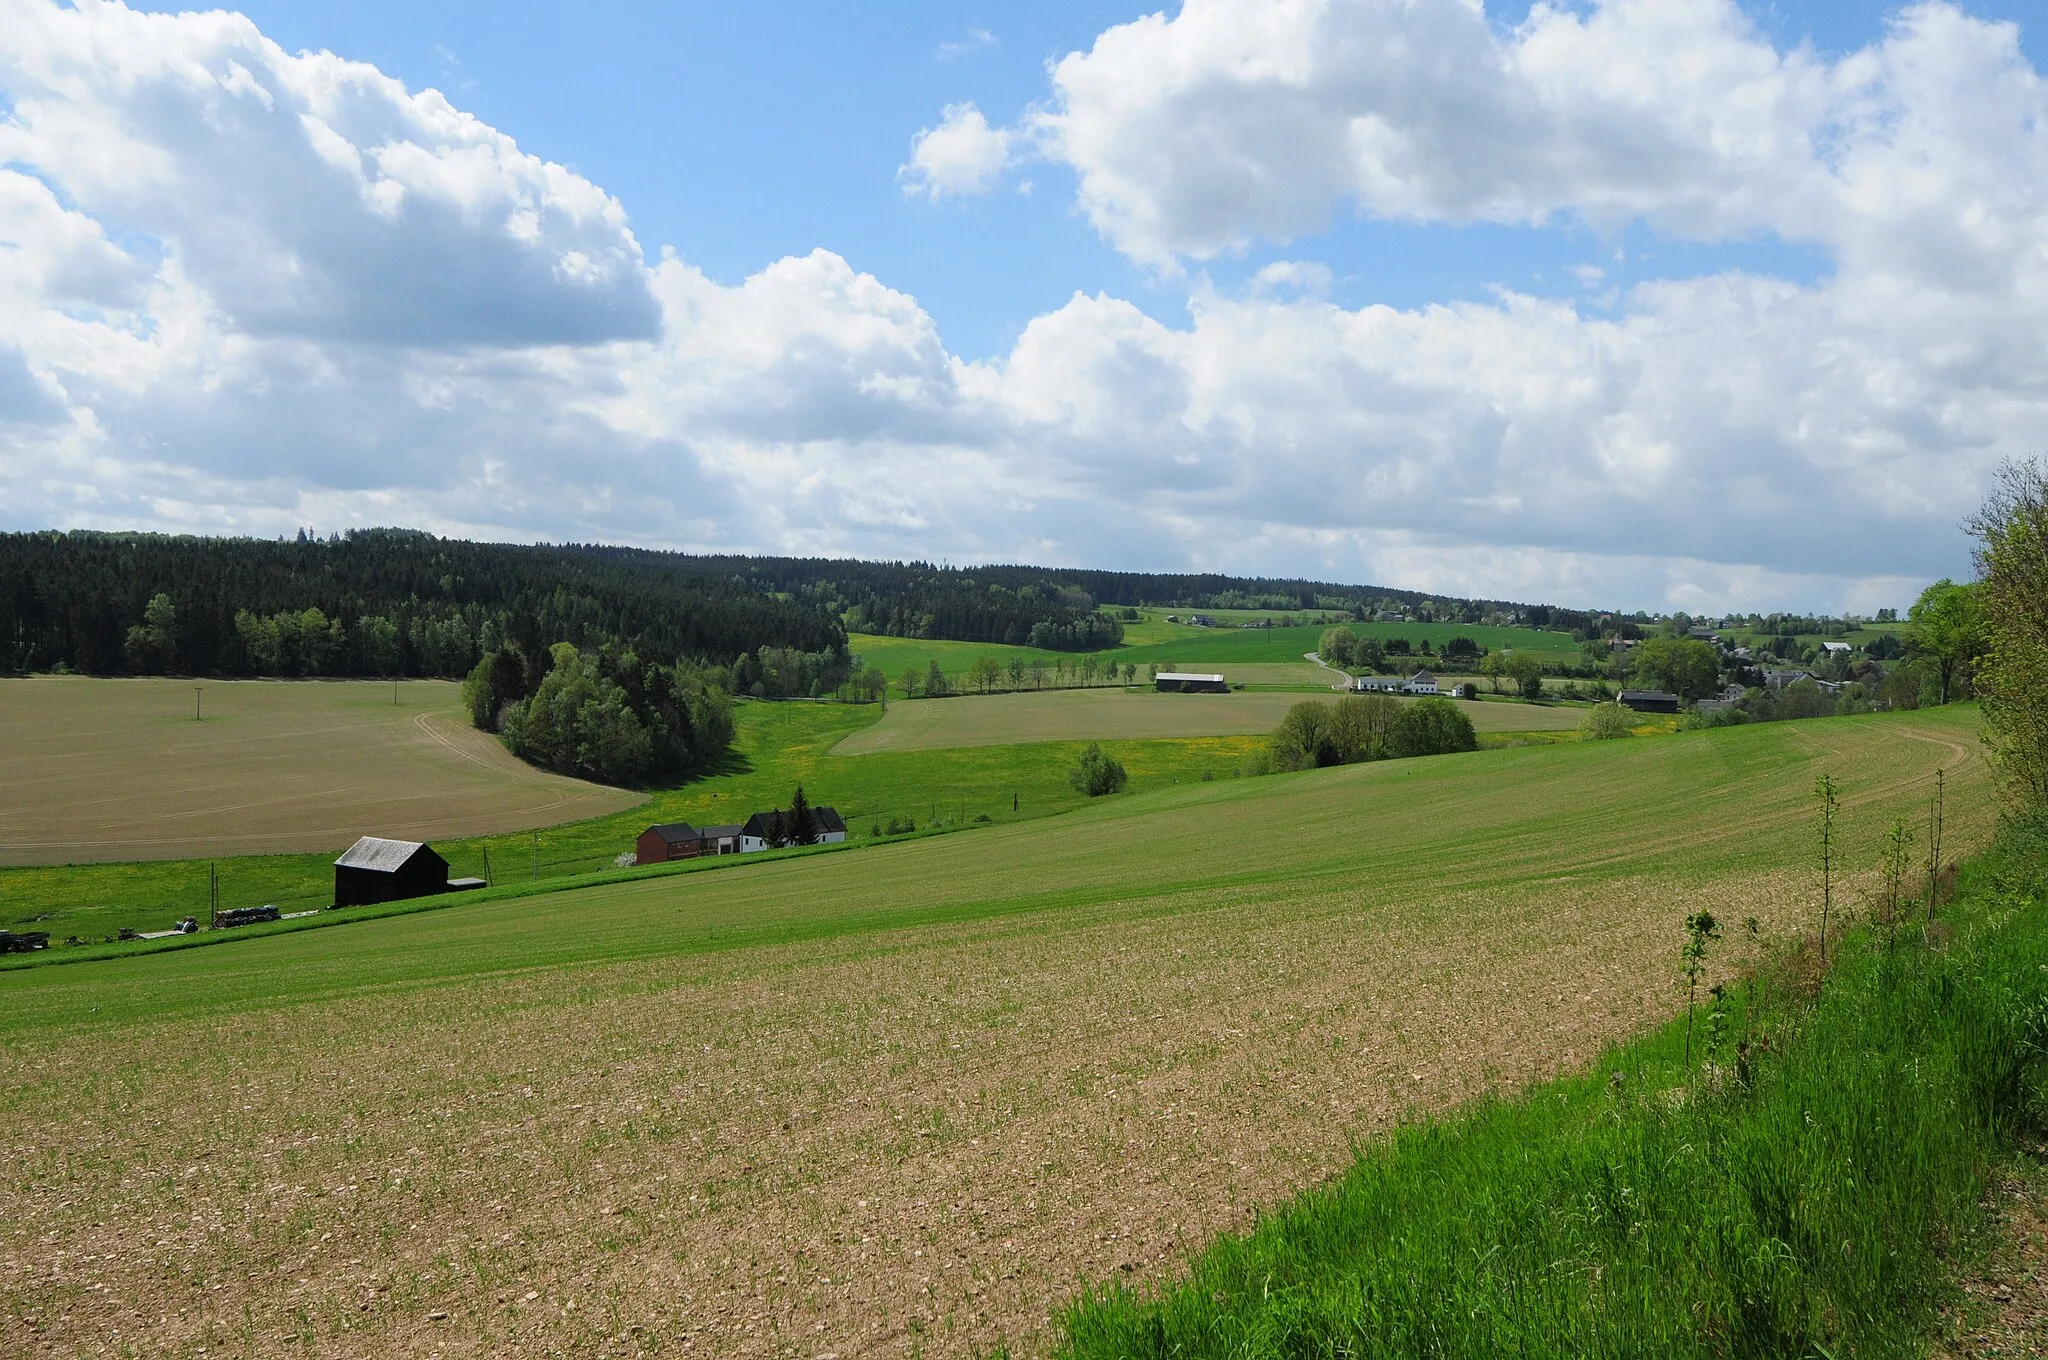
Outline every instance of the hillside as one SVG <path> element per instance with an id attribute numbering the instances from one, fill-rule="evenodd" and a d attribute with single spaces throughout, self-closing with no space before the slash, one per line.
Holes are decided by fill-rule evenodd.
<path id="1" fill-rule="evenodd" d="M 1992 810 L 1970 710 L 1947 710 L 1503 751 L 1158 788 L 1052 818 L 903 843 L 698 871 L 153 956 L 12 972 L 0 994 L 0 1089 L 14 1174 L 0 1189 L 0 1261 L 75 1261 L 62 1279 L 7 1265 L 11 1337 L 66 1350 L 147 1316 L 180 1347 L 291 1344 L 309 1356 L 431 1350 L 443 1316 L 487 1348 L 534 1353 L 629 1335 L 703 1353 L 967 1354 L 1007 1338 L 1028 1349 L 1076 1274 L 1146 1280 L 1259 1205 L 1344 1164 L 1348 1141 L 1385 1130 L 1402 1115 L 1582 1064 L 1603 1044 L 1670 1013 L 1680 918 L 1700 905 L 1779 933 L 1809 918 L 1807 793 L 1823 769 L 1847 788 L 1841 844 L 1865 872 L 1889 817 L 1919 813 L 1937 767 L 1948 770 L 1951 845 L 1965 854 L 1987 834 Z"/>

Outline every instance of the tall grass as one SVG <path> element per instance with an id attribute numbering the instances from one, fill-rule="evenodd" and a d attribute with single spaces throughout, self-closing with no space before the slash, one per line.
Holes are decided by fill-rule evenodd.
<path id="1" fill-rule="evenodd" d="M 1886 950 L 1874 931 L 1845 936 L 1826 990 L 1801 985 L 1797 960 L 1781 959 L 1734 1017 L 1747 1040 L 1741 1061 L 1686 1089 L 1681 1022 L 1609 1055 L 1597 1072 L 1406 1130 L 1358 1157 L 1350 1172 L 1201 1253 L 1184 1279 L 1150 1295 L 1114 1287 L 1088 1292 L 1063 1315 L 1062 1357 L 1584 1356 L 1877 1355 L 1915 1353 L 1941 1297 L 1942 1256 L 1972 1225 L 1988 1171 L 2019 1128 L 2041 1124 L 2048 1028 L 2048 908 L 2041 893 L 2039 846 L 2015 845 L 1978 868 L 1978 887 L 1934 926 L 1947 947 Z"/>

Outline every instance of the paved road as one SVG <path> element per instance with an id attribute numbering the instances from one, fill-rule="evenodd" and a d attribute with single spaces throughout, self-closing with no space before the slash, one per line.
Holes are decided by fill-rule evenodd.
<path id="1" fill-rule="evenodd" d="M 1305 659 L 1338 677 L 1331 685 L 1332 690 L 1349 691 L 1353 686 L 1353 678 L 1347 673 L 1324 664 L 1317 652 L 1303 653 Z"/>

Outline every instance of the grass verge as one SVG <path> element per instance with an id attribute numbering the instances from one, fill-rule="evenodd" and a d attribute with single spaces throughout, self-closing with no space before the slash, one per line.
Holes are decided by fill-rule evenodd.
<path id="1" fill-rule="evenodd" d="M 1840 941 L 1838 965 L 1819 989 L 1802 955 L 1786 957 L 1731 997 L 1733 1032 L 1747 1036 L 1753 1061 L 1685 1071 L 1682 1021 L 1610 1053 L 1595 1071 L 1443 1120 L 1418 1123 L 1358 1157 L 1348 1172 L 1200 1253 L 1183 1279 L 1155 1292 L 1093 1288 L 1065 1312 L 1060 1357 L 1537 1356 L 1922 1354 L 1947 1292 L 1947 1256 L 1976 1227 L 1987 1182 L 2021 1131 L 2041 1128 L 2048 1071 L 2048 919 L 2038 846 L 2007 845 L 1984 861 L 1935 935 L 1946 947 L 1885 946 L 1873 930 Z"/>

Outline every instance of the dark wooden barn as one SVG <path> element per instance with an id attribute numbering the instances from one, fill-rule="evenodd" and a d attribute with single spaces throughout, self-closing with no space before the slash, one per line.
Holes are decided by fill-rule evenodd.
<path id="1" fill-rule="evenodd" d="M 448 880 L 448 862 L 426 844 L 365 836 L 335 862 L 335 906 L 342 907 L 389 902 L 484 886 L 480 879 Z"/>
<path id="2" fill-rule="evenodd" d="M 1635 711 L 1649 713 L 1679 713 L 1681 704 L 1679 696 L 1668 692 L 1637 690 L 1622 690 L 1618 696 L 1618 703 Z"/>

